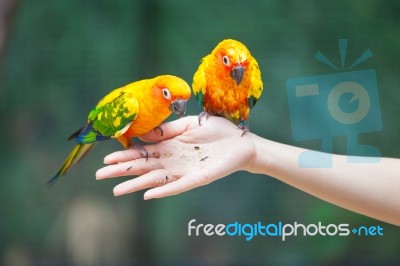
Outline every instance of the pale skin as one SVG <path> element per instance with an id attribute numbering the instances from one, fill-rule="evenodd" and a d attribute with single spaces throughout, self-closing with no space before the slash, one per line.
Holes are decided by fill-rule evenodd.
<path id="1" fill-rule="evenodd" d="M 114 187 L 114 195 L 118 196 L 146 189 L 144 196 L 145 200 L 164 197 L 179 194 L 200 186 L 206 185 L 239 170 L 243 170 L 252 173 L 268 175 L 321 199 L 349 210 L 392 224 L 400 226 L 400 159 L 386 158 L 380 158 L 379 162 L 371 163 L 348 163 L 348 156 L 338 155 L 332 155 L 332 167 L 326 168 L 303 168 L 299 166 L 299 155 L 307 150 L 264 139 L 248 131 L 242 138 L 242 131 L 233 124 L 225 119 L 217 117 L 204 118 L 200 127 L 197 116 L 189 116 L 162 125 L 163 135 L 158 131 L 152 131 L 141 138 L 145 141 L 158 143 L 145 146 L 151 157 L 146 161 L 137 150 L 131 149 L 115 152 L 105 157 L 103 162 L 108 165 L 96 171 L 96 179 L 102 179 L 123 176 L 139 175 L 135 178 L 124 182 Z"/>

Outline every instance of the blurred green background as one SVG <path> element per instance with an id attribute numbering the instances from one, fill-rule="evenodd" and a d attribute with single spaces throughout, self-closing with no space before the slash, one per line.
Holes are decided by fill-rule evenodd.
<path id="1" fill-rule="evenodd" d="M 292 138 L 285 81 L 290 78 L 331 73 L 336 71 L 313 59 L 319 49 L 337 65 L 341 63 L 336 39 L 349 38 L 347 61 L 352 63 L 368 47 L 375 54 L 354 70 L 374 68 L 377 73 L 383 127 L 382 131 L 360 135 L 360 142 L 377 146 L 385 157 L 399 157 L 400 69 L 400 1 L 238 1 L 194 1 L 160 0 L 43 1 L 0 0 L 0 113 L 1 117 L 0 160 L 0 264 L 5 265 L 261 265 L 400 265 L 400 228 L 331 205 L 269 177 L 240 172 L 204 187 L 176 196 L 160 200 L 142 201 L 143 192 L 117 198 L 112 195 L 112 188 L 126 178 L 96 182 L 94 175 L 105 155 L 122 147 L 115 141 L 104 142 L 51 190 L 43 185 L 55 172 L 74 145 L 65 139 L 86 121 L 87 114 L 100 98 L 110 90 L 135 80 L 168 73 L 180 76 L 190 83 L 201 58 L 212 50 L 217 43 L 226 38 L 235 38 L 245 43 L 259 62 L 265 87 L 264 94 L 251 115 L 251 128 L 254 133 L 275 141 L 310 148 L 318 148 L 319 141 L 294 142 Z M 379 225 L 384 227 L 384 237 L 295 237 L 283 242 L 278 238 L 258 237 L 249 242 L 239 237 L 188 237 L 187 224 L 193 217 L 199 223 L 262 222 L 348 223 L 352 226 Z M 346 137 L 336 137 L 334 152 L 346 154 Z M 199 110 L 193 98 L 189 105 L 188 114 L 198 114 Z"/>

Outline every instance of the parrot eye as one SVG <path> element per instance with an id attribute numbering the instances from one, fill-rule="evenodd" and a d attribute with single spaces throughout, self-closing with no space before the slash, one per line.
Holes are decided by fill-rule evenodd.
<path id="1" fill-rule="evenodd" d="M 226 55 L 222 57 L 222 62 L 223 60 L 224 65 L 229 66 L 230 64 L 228 56 L 226 56 Z"/>
<path id="2" fill-rule="evenodd" d="M 163 95 L 166 99 L 170 100 L 171 99 L 171 95 L 170 91 L 166 88 L 164 88 L 163 90 L 162 88 Z"/>

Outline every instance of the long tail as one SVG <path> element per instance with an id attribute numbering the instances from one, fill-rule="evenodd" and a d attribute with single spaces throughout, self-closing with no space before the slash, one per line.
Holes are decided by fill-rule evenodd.
<path id="1" fill-rule="evenodd" d="M 49 187 L 53 185 L 58 179 L 60 177 L 67 173 L 70 169 L 78 163 L 89 151 L 93 148 L 95 143 L 85 144 L 80 143 L 75 145 L 75 146 L 67 158 L 62 165 L 59 170 L 46 184 Z"/>

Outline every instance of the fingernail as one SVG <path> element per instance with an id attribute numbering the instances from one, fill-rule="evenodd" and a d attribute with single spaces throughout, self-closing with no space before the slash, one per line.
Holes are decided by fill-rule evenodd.
<path id="1" fill-rule="evenodd" d="M 121 194 L 119 190 L 119 186 L 118 184 L 115 188 L 114 186 L 113 192 L 114 196 L 120 196 Z"/>
<path id="2" fill-rule="evenodd" d="M 96 171 L 95 176 L 96 180 L 101 180 L 102 179 L 101 174 L 101 169 L 100 169 Z"/>
<path id="3" fill-rule="evenodd" d="M 145 191 L 144 197 L 143 195 L 144 200 L 149 200 L 153 198 L 147 194 L 149 194 L 150 193 L 146 192 Z"/>
<path id="4" fill-rule="evenodd" d="M 104 157 L 103 162 L 104 164 L 108 164 L 108 158 L 109 156 L 108 155 Z"/>

